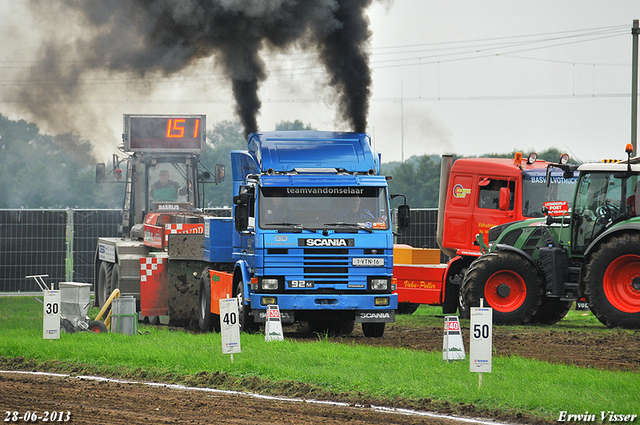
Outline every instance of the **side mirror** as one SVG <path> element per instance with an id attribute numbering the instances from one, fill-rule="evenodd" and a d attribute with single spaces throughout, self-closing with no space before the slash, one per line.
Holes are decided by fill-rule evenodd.
<path id="1" fill-rule="evenodd" d="M 247 205 L 249 201 L 249 197 L 246 193 L 242 193 L 233 197 L 233 203 L 238 206 Z"/>
<path id="2" fill-rule="evenodd" d="M 409 227 L 410 223 L 410 209 L 408 205 L 404 204 L 398 207 L 397 220 L 398 218 L 398 231 L 403 232 Z"/>
<path id="3" fill-rule="evenodd" d="M 225 166 L 222 164 L 216 164 L 214 174 L 215 172 L 215 183 L 217 184 L 223 182 L 225 179 Z"/>
<path id="4" fill-rule="evenodd" d="M 243 232 L 248 229 L 249 219 L 249 211 L 246 202 L 242 204 L 237 204 L 235 208 L 234 220 L 235 224 L 235 228 L 237 232 Z M 234 202 L 235 204 L 235 197 Z"/>
<path id="5" fill-rule="evenodd" d="M 499 209 L 503 211 L 507 211 L 509 207 L 509 201 L 510 195 L 509 188 L 507 187 L 502 187 L 501 189 L 500 187 L 499 202 Z"/>
<path id="6" fill-rule="evenodd" d="M 96 183 L 101 183 L 105 182 L 106 171 L 105 164 L 106 163 L 97 163 L 96 166 L 95 179 Z"/>

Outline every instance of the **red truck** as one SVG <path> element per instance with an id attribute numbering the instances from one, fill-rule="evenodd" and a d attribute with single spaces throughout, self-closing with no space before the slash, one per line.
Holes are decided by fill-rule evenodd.
<path id="1" fill-rule="evenodd" d="M 441 162 L 437 241 L 441 249 L 450 259 L 446 264 L 440 264 L 440 250 L 434 249 L 413 248 L 407 245 L 395 245 L 394 250 L 394 277 L 397 281 L 398 314 L 412 314 L 420 304 L 441 305 L 444 314 L 454 314 L 460 307 L 459 289 L 467 269 L 473 260 L 480 256 L 480 250 L 475 241 L 476 234 L 483 234 L 486 243 L 487 233 L 491 227 L 529 218 L 543 217 L 543 206 L 558 214 L 568 211 L 578 177 L 566 178 L 560 169 L 546 167 L 551 163 L 537 160 L 535 153 L 524 159 L 521 153 L 516 153 L 514 158 L 461 158 L 454 162 L 451 155 L 443 155 Z M 459 312 L 464 318 L 468 313 L 464 307 Z M 569 156 L 564 155 L 559 162 L 566 163 Z M 549 171 L 548 185 L 546 176 Z"/>

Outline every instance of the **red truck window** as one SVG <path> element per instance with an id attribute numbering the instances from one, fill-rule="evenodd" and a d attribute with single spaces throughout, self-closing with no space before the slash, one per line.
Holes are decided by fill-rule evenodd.
<path id="1" fill-rule="evenodd" d="M 500 189 L 503 188 L 509 187 L 509 210 L 514 210 L 514 204 L 515 182 L 512 181 L 502 180 L 482 179 L 479 183 L 479 188 L 478 207 L 485 209 L 499 209 L 500 193 Z"/>

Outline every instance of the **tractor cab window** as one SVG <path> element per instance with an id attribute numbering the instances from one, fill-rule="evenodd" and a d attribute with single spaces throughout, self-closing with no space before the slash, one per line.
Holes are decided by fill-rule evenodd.
<path id="1" fill-rule="evenodd" d="M 629 176 L 625 172 L 620 173 L 588 173 L 580 181 L 576 195 L 574 210 L 577 221 L 572 233 L 573 247 L 574 252 L 583 252 L 595 238 L 611 225 L 618 221 L 622 217 L 637 215 L 637 205 L 636 200 L 639 196 L 638 189 L 638 176 L 634 174 Z"/>
<path id="2" fill-rule="evenodd" d="M 194 202 L 195 195 L 193 186 L 187 176 L 187 168 L 185 164 L 165 163 L 161 163 L 148 167 L 149 201 L 150 205 L 163 202 L 177 203 Z"/>

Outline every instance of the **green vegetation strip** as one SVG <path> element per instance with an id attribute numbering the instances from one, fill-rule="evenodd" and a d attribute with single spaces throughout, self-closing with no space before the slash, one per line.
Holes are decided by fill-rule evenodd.
<path id="1" fill-rule="evenodd" d="M 242 353 L 235 354 L 233 364 L 229 355 L 222 355 L 220 334 L 198 334 L 140 325 L 141 335 L 131 336 L 119 334 L 63 333 L 60 340 L 42 340 L 42 305 L 32 298 L 13 298 L 0 298 L 0 369 L 46 369 L 75 374 L 94 374 L 229 388 L 325 398 L 337 395 L 343 399 L 394 404 L 398 406 L 452 411 L 474 415 L 485 413 L 513 418 L 520 415 L 550 421 L 557 420 L 561 411 L 578 414 L 613 410 L 617 413 L 639 413 L 637 399 L 629 395 L 640 393 L 640 379 L 637 373 L 594 370 L 541 362 L 517 357 L 498 357 L 493 359 L 493 373 L 483 375 L 482 387 L 478 389 L 478 374 L 469 372 L 469 361 L 442 362 L 442 353 L 335 343 L 322 338 L 312 342 L 265 342 L 262 334 L 241 334 Z"/>

